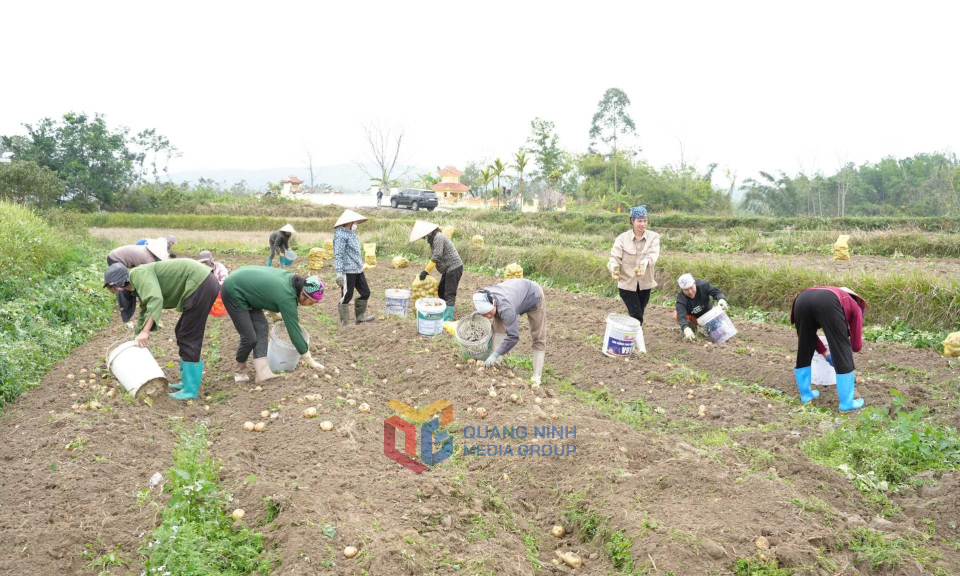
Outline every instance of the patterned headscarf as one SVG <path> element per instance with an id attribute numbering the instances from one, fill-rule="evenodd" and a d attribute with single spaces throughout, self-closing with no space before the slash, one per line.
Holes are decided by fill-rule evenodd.
<path id="1" fill-rule="evenodd" d="M 647 209 L 645 205 L 635 207 L 630 210 L 630 217 L 632 220 L 639 219 L 647 219 L 648 217 Z"/>
<path id="2" fill-rule="evenodd" d="M 317 275 L 307 277 L 303 289 L 303 290 L 310 298 L 316 301 L 322 300 L 324 293 L 324 285 Z"/>

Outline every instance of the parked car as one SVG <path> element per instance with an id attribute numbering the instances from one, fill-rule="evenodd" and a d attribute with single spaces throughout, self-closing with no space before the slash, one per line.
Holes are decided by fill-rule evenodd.
<path id="1" fill-rule="evenodd" d="M 437 207 L 439 202 L 437 196 L 433 191 L 416 189 L 404 189 L 391 196 L 390 203 L 393 208 L 397 208 L 403 206 L 407 206 L 412 210 L 417 211 L 422 208 L 432 211 Z"/>

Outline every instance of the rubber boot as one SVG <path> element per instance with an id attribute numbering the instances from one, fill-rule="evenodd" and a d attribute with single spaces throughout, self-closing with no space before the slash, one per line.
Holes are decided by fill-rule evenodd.
<path id="1" fill-rule="evenodd" d="M 355 301 L 355 309 L 356 323 L 358 324 L 375 320 L 375 317 L 372 315 L 367 315 L 366 311 L 368 303 L 368 299 L 360 300 L 359 299 Z"/>
<path id="2" fill-rule="evenodd" d="M 203 360 L 196 362 L 191 362 L 181 361 L 181 367 L 182 389 L 175 393 L 170 394 L 170 397 L 179 400 L 188 400 L 197 398 L 201 382 L 203 369 Z"/>
<path id="3" fill-rule="evenodd" d="M 542 371 L 545 358 L 545 351 L 533 351 L 532 355 L 533 365 L 533 373 L 531 381 L 537 384 L 541 384 Z"/>
<path id="4" fill-rule="evenodd" d="M 268 267 L 272 267 L 273 258 L 271 257 L 267 259 L 267 263 L 266 266 Z"/>
<path id="5" fill-rule="evenodd" d="M 345 304 L 339 304 L 338 309 L 340 321 L 341 326 L 349 326 L 350 322 L 349 303 Z"/>
<path id="6" fill-rule="evenodd" d="M 799 390 L 802 403 L 807 403 L 819 397 L 819 391 L 811 389 L 811 366 L 806 366 L 808 367 L 794 369 L 796 382 Z"/>
<path id="7" fill-rule="evenodd" d="M 855 380 L 855 372 L 851 372 L 844 374 L 838 374 L 836 380 L 836 385 L 839 402 L 839 407 L 840 411 L 851 411 L 859 409 L 865 404 L 863 398 L 857 399 L 854 398 Z"/>
<path id="8" fill-rule="evenodd" d="M 183 362 L 182 358 L 178 358 L 181 364 L 180 368 L 181 372 L 181 381 L 173 384 L 168 384 L 168 387 L 176 391 L 180 391 L 183 387 L 182 379 L 183 369 Z"/>
<path id="9" fill-rule="evenodd" d="M 261 383 L 278 377 L 269 367 L 268 359 L 264 357 L 262 358 L 253 359 L 253 364 L 256 374 L 256 383 Z"/>
<path id="10" fill-rule="evenodd" d="M 442 318 L 444 322 L 452 321 L 454 317 L 454 306 L 448 305 L 444 311 Z"/>
<path id="11" fill-rule="evenodd" d="M 250 378 L 246 364 L 238 362 L 234 372 L 234 379 L 236 383 L 243 382 L 248 382 Z"/>

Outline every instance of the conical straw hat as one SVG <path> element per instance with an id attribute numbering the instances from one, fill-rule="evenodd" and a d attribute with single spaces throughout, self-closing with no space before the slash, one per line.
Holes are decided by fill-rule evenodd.
<path id="1" fill-rule="evenodd" d="M 164 238 L 156 238 L 154 239 L 148 239 L 146 246 L 149 252 L 162 261 L 169 260 L 169 254 L 166 239 Z"/>
<path id="2" fill-rule="evenodd" d="M 409 242 L 413 242 L 424 237 L 433 231 L 439 228 L 439 226 L 429 222 L 417 220 L 412 230 L 410 237 Z"/>
<path id="3" fill-rule="evenodd" d="M 363 222 L 367 220 L 367 218 L 351 210 L 348 209 L 344 211 L 335 224 L 335 227 L 338 227 L 355 222 Z"/>
<path id="4" fill-rule="evenodd" d="M 288 232 L 292 234 L 296 233 L 296 232 L 292 226 L 293 225 L 287 224 L 282 227 L 279 231 L 284 232 Z"/>

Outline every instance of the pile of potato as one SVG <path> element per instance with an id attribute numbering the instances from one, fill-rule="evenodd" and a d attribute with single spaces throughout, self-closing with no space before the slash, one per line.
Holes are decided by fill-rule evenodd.
<path id="1" fill-rule="evenodd" d="M 456 231 L 455 226 L 449 225 L 442 228 L 441 229 L 442 234 L 448 238 L 452 240 Z"/>
<path id="2" fill-rule="evenodd" d="M 834 260 L 848 260 L 850 259 L 848 243 L 850 235 L 840 235 L 834 246 Z"/>
<path id="3" fill-rule="evenodd" d="M 314 270 L 318 270 L 323 267 L 324 253 L 323 249 L 317 247 L 310 249 L 309 256 L 309 269 Z"/>
<path id="4" fill-rule="evenodd" d="M 369 265 L 369 267 L 373 267 L 377 265 L 376 250 L 376 243 L 366 243 L 363 245 L 364 251 L 364 259 L 365 265 Z"/>
<path id="5" fill-rule="evenodd" d="M 523 279 L 523 269 L 518 263 L 514 263 L 509 265 L 505 269 L 504 280 L 515 279 Z"/>
<path id="6" fill-rule="evenodd" d="M 483 250 L 485 247 L 485 241 L 483 236 L 479 235 L 474 235 L 471 240 L 472 248 L 475 250 Z"/>
<path id="7" fill-rule="evenodd" d="M 333 239 L 327 239 L 329 240 L 324 240 L 323 245 L 323 258 L 326 260 L 331 260 L 334 258 L 333 243 Z"/>
<path id="8" fill-rule="evenodd" d="M 438 298 L 438 291 L 439 281 L 433 276 L 427 275 L 423 281 L 419 281 L 419 277 L 415 277 L 411 287 L 412 293 L 412 297 L 414 302 L 421 298 L 425 298 L 429 297 L 434 298 Z"/>
<path id="9" fill-rule="evenodd" d="M 404 268 L 408 266 L 409 262 L 405 257 L 401 256 L 394 256 L 392 261 L 394 268 Z"/>

